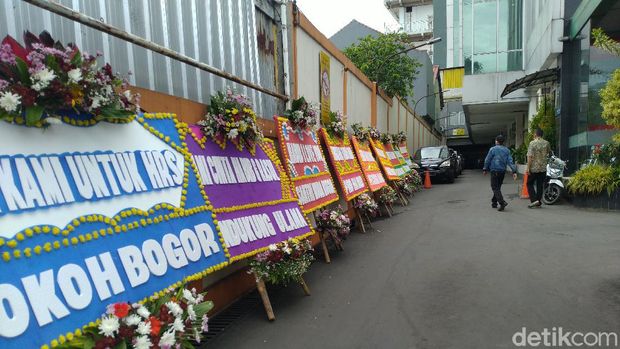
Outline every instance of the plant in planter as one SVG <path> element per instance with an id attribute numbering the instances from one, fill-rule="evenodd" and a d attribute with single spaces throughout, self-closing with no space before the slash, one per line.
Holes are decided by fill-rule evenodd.
<path id="1" fill-rule="evenodd" d="M 593 164 L 595 165 L 589 165 L 575 172 L 568 184 L 568 189 L 570 193 L 579 195 L 594 196 L 599 194 L 606 190 L 608 194 L 611 193 L 620 187 L 620 168 L 603 165 Z"/>
<path id="2" fill-rule="evenodd" d="M 194 342 L 201 342 L 203 332 L 208 331 L 208 318 L 206 314 L 213 308 L 213 302 L 204 300 L 204 294 L 197 293 L 195 289 L 189 290 L 182 287 L 178 289 L 172 288 L 162 292 L 162 296 L 155 296 L 150 300 L 142 304 L 117 303 L 109 305 L 105 314 L 98 320 L 96 325 L 86 327 L 83 331 L 76 331 L 75 335 L 69 334 L 52 342 L 52 346 L 61 349 L 92 348 L 96 349 L 113 348 L 134 348 L 138 349 L 161 348 L 194 348 Z"/>
<path id="3" fill-rule="evenodd" d="M 89 125 L 103 120 L 115 122 L 129 122 L 139 110 L 139 95 L 134 95 L 128 88 L 128 82 L 113 72 L 112 68 L 108 63 L 101 67 L 97 67 L 97 57 L 81 51 L 73 43 L 65 46 L 52 38 L 48 32 L 44 31 L 38 36 L 26 31 L 24 35 L 25 47 L 21 46 L 16 40 L 9 36 L 5 37 L 0 46 L 0 118 L 8 122 L 40 127 L 49 126 L 50 122 L 59 118 L 66 122 L 72 120 L 79 125 Z"/>
<path id="4" fill-rule="evenodd" d="M 314 258 L 312 254 L 313 249 L 309 240 L 301 240 L 292 238 L 277 244 L 273 244 L 265 251 L 256 255 L 249 263 L 250 267 L 249 273 L 255 275 L 258 281 L 260 280 L 267 281 L 274 284 L 287 286 L 290 282 L 298 282 L 302 283 L 302 275 L 307 272 Z"/>
<path id="5" fill-rule="evenodd" d="M 515 148 L 511 148 L 511 152 L 515 163 L 518 164 L 526 164 L 527 160 L 527 154 L 528 146 L 529 145 L 524 142 L 519 147 Z"/>
<path id="6" fill-rule="evenodd" d="M 387 185 L 380 189 L 379 196 L 379 203 L 387 205 L 391 205 L 398 200 L 398 194 L 391 186 Z"/>
<path id="7" fill-rule="evenodd" d="M 401 131 L 397 134 L 392 136 L 395 144 L 399 145 L 402 143 L 406 142 L 407 138 L 406 133 L 403 131 Z"/>
<path id="8" fill-rule="evenodd" d="M 304 129 L 309 128 L 316 131 L 317 117 L 319 113 L 318 105 L 314 103 L 307 103 L 304 97 L 301 97 L 292 101 L 291 105 L 291 109 L 284 112 L 284 116 L 288 118 L 291 124 L 294 128 L 303 130 Z"/>
<path id="9" fill-rule="evenodd" d="M 317 217 L 316 228 L 320 233 L 327 234 L 332 237 L 332 238 L 337 245 L 340 245 L 345 238 L 350 234 L 350 225 L 351 223 L 349 217 L 345 214 L 340 206 L 335 209 L 326 208 L 320 211 Z"/>
<path id="10" fill-rule="evenodd" d="M 379 213 L 379 207 L 376 201 L 367 193 L 362 193 L 354 199 L 353 206 L 363 214 L 367 215 L 369 217 L 376 217 Z"/>
<path id="11" fill-rule="evenodd" d="M 411 172 L 407 174 L 404 178 L 405 181 L 412 187 L 413 191 L 418 191 L 421 189 L 423 182 L 422 184 L 422 179 L 417 171 L 411 171 Z"/>
<path id="12" fill-rule="evenodd" d="M 343 137 L 346 131 L 346 119 L 344 115 L 339 111 L 335 112 L 331 111 L 329 113 L 329 121 L 327 124 L 323 125 L 328 134 L 341 138 Z"/>
<path id="13" fill-rule="evenodd" d="M 210 137 L 224 149 L 227 139 L 231 140 L 240 151 L 245 147 L 253 154 L 256 144 L 262 141 L 263 136 L 257 124 L 255 111 L 253 111 L 251 102 L 244 96 L 239 94 L 235 94 L 232 89 L 227 89 L 226 93 L 218 92 L 211 97 L 208 113 L 198 123 L 205 135 Z"/>

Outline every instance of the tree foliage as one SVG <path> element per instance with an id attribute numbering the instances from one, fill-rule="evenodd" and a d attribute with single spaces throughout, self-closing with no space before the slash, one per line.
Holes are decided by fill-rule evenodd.
<path id="1" fill-rule="evenodd" d="M 610 125 L 620 129 L 620 69 L 616 69 L 607 83 L 606 86 L 599 91 L 601 99 L 601 105 L 603 109 L 601 116 Z M 594 46 L 606 51 L 617 56 L 620 56 L 620 43 L 612 39 L 599 28 L 592 29 L 592 36 L 594 39 Z M 618 142 L 620 142 L 620 133 L 617 133 L 613 138 Z"/>
<path id="2" fill-rule="evenodd" d="M 367 76 L 372 80 L 377 82 L 380 87 L 390 96 L 398 95 L 401 97 L 413 96 L 413 90 L 414 80 L 418 72 L 418 68 L 423 65 L 416 59 L 404 53 L 400 54 L 397 53 L 409 47 L 407 34 L 395 32 L 385 34 L 375 38 L 369 35 L 348 47 L 344 50 L 344 54 Z"/>

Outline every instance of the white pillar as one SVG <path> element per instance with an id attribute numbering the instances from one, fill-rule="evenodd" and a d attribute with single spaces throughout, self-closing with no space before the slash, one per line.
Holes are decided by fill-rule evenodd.
<path id="1" fill-rule="evenodd" d="M 405 7 L 400 7 L 399 10 L 399 21 L 400 25 L 405 32 L 407 32 L 410 30 L 405 29 Z"/>

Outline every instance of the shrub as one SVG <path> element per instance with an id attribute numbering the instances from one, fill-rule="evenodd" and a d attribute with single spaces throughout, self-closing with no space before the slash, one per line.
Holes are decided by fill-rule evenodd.
<path id="1" fill-rule="evenodd" d="M 575 172 L 575 173 L 568 184 L 568 189 L 570 193 L 584 195 L 597 195 L 601 193 L 605 190 L 609 193 L 620 187 L 620 168 L 600 165 L 589 165 Z"/>

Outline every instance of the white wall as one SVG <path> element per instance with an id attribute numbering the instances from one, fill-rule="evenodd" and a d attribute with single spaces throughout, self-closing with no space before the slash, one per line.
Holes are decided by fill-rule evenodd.
<path id="1" fill-rule="evenodd" d="M 502 98 L 500 96 L 506 85 L 526 75 L 521 71 L 515 72 L 507 72 L 473 75 L 464 75 L 464 81 L 463 96 L 462 100 L 464 105 L 484 103 L 494 103 L 509 102 L 517 100 L 524 100 L 528 97 L 522 89 L 516 91 Z"/>
<path id="2" fill-rule="evenodd" d="M 351 133 L 350 125 L 354 123 L 361 123 L 366 126 L 371 125 L 371 102 L 372 90 L 370 89 L 364 84 L 352 73 L 347 73 L 347 113 L 349 130 Z"/>
<path id="3" fill-rule="evenodd" d="M 563 45 L 558 39 L 563 36 L 564 25 L 563 16 L 563 1 L 549 0 L 542 1 L 524 1 L 524 67 L 527 74 L 551 67 L 555 65 L 556 58 L 562 51 Z"/>

